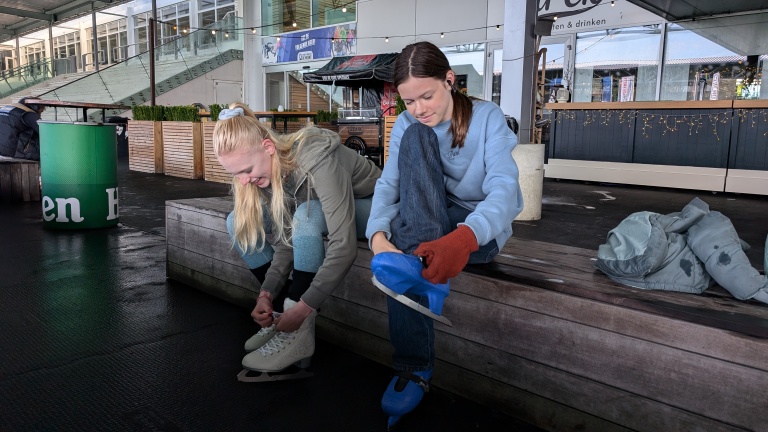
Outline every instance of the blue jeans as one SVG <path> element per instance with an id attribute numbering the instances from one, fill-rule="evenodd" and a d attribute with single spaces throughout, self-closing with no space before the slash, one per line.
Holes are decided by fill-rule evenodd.
<path id="1" fill-rule="evenodd" d="M 422 242 L 435 240 L 454 230 L 459 223 L 464 221 L 471 211 L 453 203 L 447 198 L 443 180 L 443 173 L 437 137 L 430 127 L 415 123 L 406 130 L 401 141 L 398 162 L 400 177 L 400 213 L 391 223 L 391 242 L 405 253 L 412 253 Z M 435 361 L 433 320 L 388 297 L 389 324 L 390 338 L 394 348 L 393 365 L 396 370 L 417 371 L 432 369 Z M 499 252 L 495 239 L 470 255 L 469 264 L 489 263 Z M 427 306 L 429 301 L 424 296 L 408 295 L 412 300 Z"/>
<path id="2" fill-rule="evenodd" d="M 316 199 L 300 204 L 293 216 L 293 232 L 292 241 L 294 257 L 294 269 L 311 273 L 316 273 L 325 259 L 325 248 L 323 236 L 327 235 L 327 226 L 320 202 Z M 236 245 L 234 246 L 250 269 L 255 269 L 273 260 L 274 250 L 270 244 L 265 242 L 264 248 L 260 251 L 252 250 L 246 253 Z M 361 239 L 365 238 L 365 230 L 370 213 L 372 198 L 365 198 L 355 199 L 355 218 L 357 237 Z M 263 216 L 266 234 L 271 234 L 271 217 L 265 206 Z M 233 211 L 227 216 L 226 225 L 230 238 L 234 238 L 233 223 Z"/>

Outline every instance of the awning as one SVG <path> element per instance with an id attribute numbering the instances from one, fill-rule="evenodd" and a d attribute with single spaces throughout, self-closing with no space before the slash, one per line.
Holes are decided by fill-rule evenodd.
<path id="1" fill-rule="evenodd" d="M 629 2 L 656 14 L 670 21 L 674 21 L 703 18 L 731 14 L 736 14 L 748 12 L 758 12 L 768 8 L 768 1 L 762 0 L 744 0 L 734 1 L 712 0 L 690 0 L 686 1 L 668 0 L 628 0 Z"/>
<path id="2" fill-rule="evenodd" d="M 349 56 L 333 58 L 330 62 L 314 72 L 308 72 L 303 75 L 303 80 L 308 83 L 327 84 L 333 84 L 341 86 L 350 85 L 361 85 L 360 81 L 366 81 L 370 80 L 386 82 L 392 82 L 392 77 L 393 65 L 398 53 L 385 53 L 387 54 L 365 55 Z"/>

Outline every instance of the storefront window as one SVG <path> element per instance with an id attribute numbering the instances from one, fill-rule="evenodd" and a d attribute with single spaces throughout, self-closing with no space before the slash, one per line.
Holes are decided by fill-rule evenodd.
<path id="1" fill-rule="evenodd" d="M 480 98 L 484 98 L 484 81 L 485 47 L 485 43 L 477 43 L 473 44 L 465 44 L 441 48 L 448 59 L 452 69 L 456 75 L 456 80 L 455 87 L 469 96 Z"/>
<path id="2" fill-rule="evenodd" d="M 285 106 L 286 102 L 285 87 L 285 73 L 283 72 L 266 73 L 266 106 L 268 110 L 276 110 L 281 105 Z"/>
<path id="3" fill-rule="evenodd" d="M 756 99 L 760 98 L 762 69 L 766 59 L 766 55 L 742 55 L 727 48 L 718 43 L 703 36 L 710 33 L 701 31 L 695 32 L 676 24 L 668 24 L 660 100 L 713 100 Z"/>
<path id="4" fill-rule="evenodd" d="M 312 27 L 320 27 L 328 25 L 355 21 L 356 17 L 356 2 L 347 0 L 312 0 Z"/>
<path id="5" fill-rule="evenodd" d="M 580 102 L 652 101 L 656 99 L 656 90 L 658 75 L 658 63 L 661 29 L 659 24 L 577 33 L 574 81 L 572 101 Z"/>
<path id="6" fill-rule="evenodd" d="M 545 80 L 545 92 L 546 98 L 545 103 L 556 103 L 556 93 L 558 89 L 565 86 L 564 77 L 564 66 L 568 59 L 565 56 L 565 42 L 560 43 L 542 44 L 539 49 L 546 48 L 545 58 L 541 58 L 538 66 L 539 72 L 544 66 Z M 565 71 L 573 70 L 570 68 L 566 68 Z M 568 83 L 569 89 L 572 83 Z M 565 74 L 572 75 L 566 72 Z"/>

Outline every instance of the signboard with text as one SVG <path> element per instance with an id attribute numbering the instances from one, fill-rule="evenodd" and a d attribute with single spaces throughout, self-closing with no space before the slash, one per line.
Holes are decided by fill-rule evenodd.
<path id="1" fill-rule="evenodd" d="M 563 14 L 552 25 L 551 35 L 576 33 L 600 29 L 625 27 L 660 22 L 662 18 L 646 10 L 625 1 L 616 1 L 613 5 L 607 0 L 539 0 L 538 16 L 549 16 Z M 581 10 L 582 12 L 572 15 L 566 15 Z"/>
<path id="2" fill-rule="evenodd" d="M 305 30 L 283 34 L 279 37 L 261 37 L 263 65 L 301 61 L 307 61 L 356 54 L 356 24 L 350 23 L 341 25 Z"/>

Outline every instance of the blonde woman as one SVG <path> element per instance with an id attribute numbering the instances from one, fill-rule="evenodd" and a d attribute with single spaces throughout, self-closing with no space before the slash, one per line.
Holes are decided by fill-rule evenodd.
<path id="1" fill-rule="evenodd" d="M 261 285 L 256 305 L 250 316 L 263 328 L 245 343 L 245 349 L 251 352 L 242 359 L 244 368 L 262 372 L 278 372 L 295 363 L 301 367 L 306 367 L 314 351 L 314 320 L 317 309 L 332 292 L 348 272 L 357 254 L 357 238 L 363 238 L 371 204 L 371 196 L 381 171 L 373 162 L 341 144 L 339 134 L 311 126 L 291 135 L 278 136 L 258 120 L 247 106 L 236 103 L 221 112 L 213 134 L 214 151 L 220 163 L 233 177 L 234 211 L 227 217 L 227 228 L 235 246 Z M 282 314 L 276 313 L 272 303 L 287 285 L 287 294 Z M 286 283 L 292 273 L 292 283 Z M 324 236 L 328 242 L 326 250 Z"/>

